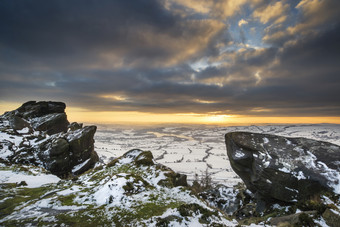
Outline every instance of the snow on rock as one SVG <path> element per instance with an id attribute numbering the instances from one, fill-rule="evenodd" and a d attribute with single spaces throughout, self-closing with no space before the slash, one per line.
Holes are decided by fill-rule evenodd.
<path id="1" fill-rule="evenodd" d="M 94 149 L 94 142 L 93 138 L 96 131 L 96 126 L 88 126 L 75 130 L 71 130 L 67 132 L 68 123 L 65 111 L 66 104 L 57 102 L 39 102 L 31 101 L 24 104 L 16 110 L 8 112 L 0 116 L 0 158 L 8 163 L 16 164 L 21 163 L 27 163 L 44 168 L 58 176 L 64 178 L 70 175 L 78 175 L 93 167 L 98 160 L 98 156 Z"/>
<path id="2" fill-rule="evenodd" d="M 95 201 L 97 205 L 111 204 L 112 206 L 119 205 L 119 204 L 124 196 L 125 191 L 123 188 L 126 184 L 128 182 L 126 178 L 117 176 L 113 176 L 110 180 L 103 185 L 99 187 L 96 191 L 93 196 Z"/>
<path id="3" fill-rule="evenodd" d="M 91 161 L 90 157 L 89 159 L 88 159 L 81 163 L 73 167 L 72 172 L 73 173 L 77 172 L 78 171 Z"/>
<path id="4" fill-rule="evenodd" d="M 25 134 L 30 132 L 28 131 L 30 131 L 28 127 L 26 127 L 20 130 L 18 130 L 16 131 L 20 134 Z"/>
<path id="5" fill-rule="evenodd" d="M 302 138 L 289 138 L 290 143 L 287 143 L 288 138 L 266 134 L 243 132 L 233 132 L 226 134 L 226 142 L 228 155 L 232 166 L 236 173 L 242 178 L 249 189 L 260 194 L 265 198 L 271 197 L 280 200 L 288 202 L 306 198 L 323 190 L 329 190 L 334 192 L 340 194 L 340 167 L 333 161 L 340 160 L 340 147 L 330 143 Z M 277 190 L 270 190 L 273 186 Z M 243 152 L 243 155 L 238 153 Z M 273 184 L 268 183 L 269 181 Z"/>
<path id="6" fill-rule="evenodd" d="M 135 150 L 132 150 L 125 154 L 123 158 L 121 159 L 120 159 L 119 163 L 122 164 L 127 164 L 131 163 L 135 160 L 137 156 L 141 154 L 144 151 L 137 149 L 133 149 Z"/>
<path id="7" fill-rule="evenodd" d="M 265 137 L 264 136 L 263 141 L 265 144 L 269 143 L 269 139 Z"/>

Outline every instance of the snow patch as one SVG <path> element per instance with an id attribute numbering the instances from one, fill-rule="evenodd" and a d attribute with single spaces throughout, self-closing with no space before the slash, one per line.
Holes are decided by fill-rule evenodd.
<path id="1" fill-rule="evenodd" d="M 72 186 L 71 188 L 64 190 L 56 192 L 58 193 L 56 194 L 64 196 L 69 195 L 73 193 L 78 192 L 80 191 L 80 187 L 78 186 Z"/>
<path id="2" fill-rule="evenodd" d="M 119 205 L 121 202 L 121 200 L 124 196 L 125 191 L 122 187 L 126 185 L 127 181 L 128 180 L 123 177 L 121 177 L 113 176 L 111 179 L 102 186 L 99 187 L 93 195 L 97 205 L 100 205 L 109 204 L 113 206 L 115 205 Z"/>
<path id="3" fill-rule="evenodd" d="M 41 187 L 42 185 L 54 183 L 58 183 L 60 179 L 56 176 L 51 174 L 43 174 L 35 176 L 31 175 L 27 175 L 22 173 L 17 173 L 10 171 L 0 171 L 0 182 L 3 183 L 21 183 L 19 182 L 24 181 L 27 183 L 27 187 L 32 188 Z"/>
<path id="4" fill-rule="evenodd" d="M 293 174 L 298 180 L 307 179 L 302 171 L 300 171 L 297 173 L 294 172 Z"/>
<path id="5" fill-rule="evenodd" d="M 263 139 L 264 144 L 265 144 L 269 143 L 269 139 L 265 137 Z"/>
<path id="6" fill-rule="evenodd" d="M 236 150 L 235 154 L 234 154 L 236 158 L 242 158 L 246 155 L 240 150 Z"/>
<path id="7" fill-rule="evenodd" d="M 77 172 L 78 171 L 87 164 L 90 160 L 90 158 L 85 161 L 73 167 L 72 172 L 73 173 Z"/>
<path id="8" fill-rule="evenodd" d="M 24 128 L 20 130 L 17 130 L 18 133 L 22 134 L 29 133 L 29 128 L 27 127 Z"/>

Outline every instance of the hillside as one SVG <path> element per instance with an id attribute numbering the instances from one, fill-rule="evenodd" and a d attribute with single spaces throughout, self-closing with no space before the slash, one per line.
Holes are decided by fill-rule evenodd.
<path id="1" fill-rule="evenodd" d="M 65 104 L 52 102 L 28 102 L 19 108 L 0 116 L 0 225 L 5 226 L 240 226 L 337 226 L 340 217 L 339 176 L 340 167 L 339 153 L 340 147 L 335 144 L 315 140 L 293 137 L 300 136 L 338 143 L 340 127 L 336 125 L 249 126 L 245 127 L 206 128 L 169 127 L 140 129 L 123 129 L 100 126 L 96 136 L 96 126 L 84 126 L 75 122 L 69 124 L 65 111 Z"/>

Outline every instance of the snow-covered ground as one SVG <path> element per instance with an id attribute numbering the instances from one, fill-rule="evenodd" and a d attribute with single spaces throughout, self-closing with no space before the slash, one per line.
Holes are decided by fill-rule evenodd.
<path id="1" fill-rule="evenodd" d="M 16 172 L 7 170 L 8 171 L 0 170 L 0 183 L 19 183 L 23 181 L 27 184 L 26 186 L 31 188 L 40 187 L 45 184 L 56 183 L 61 179 L 54 175 L 50 174 L 42 174 L 42 173 L 35 175 L 30 175 L 24 174 L 20 172 Z"/>
<path id="2" fill-rule="evenodd" d="M 109 125 L 98 125 L 98 129 L 95 135 L 95 149 L 102 160 L 106 163 L 113 158 L 120 156 L 129 150 L 137 148 L 144 150 L 150 150 L 153 154 L 156 161 L 172 168 L 174 171 L 186 174 L 189 180 L 193 180 L 196 174 L 203 175 L 207 168 L 214 182 L 229 185 L 233 185 L 241 181 L 233 171 L 229 163 L 224 140 L 224 136 L 227 132 L 238 131 L 246 131 L 271 134 L 292 137 L 302 137 L 325 141 L 340 145 L 340 125 L 330 124 L 319 124 L 317 125 L 275 125 L 253 126 L 238 126 L 224 127 L 202 126 L 146 127 L 133 127 Z"/>
<path id="3" fill-rule="evenodd" d="M 189 194 L 185 194 L 180 188 L 171 189 L 161 188 L 157 183 L 164 178 L 165 174 L 156 174 L 156 170 L 150 173 L 147 171 L 156 167 L 138 167 L 147 185 L 152 185 L 151 189 L 144 186 L 143 182 L 134 176 L 137 166 L 129 165 L 131 157 L 120 158 L 119 163 L 109 168 L 103 168 L 83 175 L 76 181 L 64 181 L 53 175 L 49 174 L 38 167 L 19 165 L 6 166 L 5 164 L 0 164 L 0 183 L 19 183 L 17 187 L 4 190 L 16 190 L 20 192 L 31 190 L 46 184 L 37 195 L 33 193 L 26 199 L 32 202 L 25 202 L 26 197 L 21 196 L 25 201 L 19 204 L 11 214 L 1 219 L 0 223 L 12 220 L 21 220 L 26 221 L 33 217 L 49 223 L 57 222 L 59 213 L 66 212 L 71 216 L 77 214 L 79 218 L 85 211 L 87 216 L 95 212 L 97 208 L 104 209 L 103 204 L 108 204 L 105 208 L 106 215 L 116 215 L 115 205 L 120 212 L 122 208 L 128 210 L 132 207 L 141 210 L 139 206 L 149 203 L 151 199 L 158 198 L 163 207 L 166 202 L 170 204 L 172 198 L 176 202 L 181 201 L 190 204 L 201 202 Z M 220 183 L 231 186 L 241 181 L 230 167 L 223 135 L 229 132 L 236 131 L 245 131 L 272 134 L 291 137 L 302 137 L 325 141 L 340 145 L 340 125 L 321 124 L 319 125 L 281 125 L 226 127 L 198 126 L 134 127 L 107 125 L 98 125 L 98 129 L 95 135 L 95 149 L 103 162 L 107 163 L 112 159 L 120 156 L 130 150 L 137 148 L 151 151 L 156 161 L 170 167 L 175 171 L 188 175 L 189 181 L 195 179 L 195 174 L 202 175 L 207 169 L 215 183 Z M 25 136 L 11 135 L 0 133 L 0 139 L 4 141 L 10 141 L 16 146 L 23 142 Z M 143 192 L 124 197 L 122 189 L 129 183 Z M 183 225 L 192 226 L 199 226 L 198 217 L 194 215 L 191 219 L 187 219 Z M 178 210 L 170 208 L 157 218 L 163 218 L 173 215 L 178 216 Z M 237 226 L 237 221 L 221 220 L 227 226 Z M 0 157 L 7 155 L 4 145 L 0 151 Z M 316 221 L 322 226 L 327 226 L 322 218 Z M 2 202 L 12 198 L 6 194 Z M 150 221 L 146 219 L 145 225 L 152 226 Z M 259 225 L 252 224 L 249 226 L 266 226 L 260 223 Z M 24 180 L 28 186 L 20 184 Z M 12 191 L 7 191 L 10 196 Z M 122 164 L 127 166 L 121 168 Z"/>

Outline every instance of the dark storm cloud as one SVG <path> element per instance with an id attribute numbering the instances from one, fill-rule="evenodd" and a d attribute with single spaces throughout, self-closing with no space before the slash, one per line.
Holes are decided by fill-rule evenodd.
<path id="1" fill-rule="evenodd" d="M 81 51 L 83 48 L 96 50 L 97 49 L 130 44 L 134 43 L 125 40 L 134 37 L 129 37 L 129 33 L 141 26 L 149 25 L 160 32 L 165 31 L 175 23 L 174 17 L 165 11 L 157 1 L 102 1 L 98 2 L 93 0 L 71 1 L 62 0 L 60 1 L 16 1 L 2 1 L 0 9 L 1 18 L 0 23 L 2 32 L 1 39 L 3 45 L 25 52 L 49 55 L 70 54 L 74 51 Z"/>
<path id="2" fill-rule="evenodd" d="M 253 102 L 258 103 L 264 100 L 263 104 L 269 107 L 273 107 L 276 103 L 282 107 L 295 108 L 295 112 L 299 112 L 308 109 L 308 115 L 326 114 L 335 115 L 340 115 L 340 109 L 339 105 L 340 101 L 340 79 L 339 75 L 340 69 L 340 51 L 339 53 L 340 46 L 338 41 L 340 38 L 340 26 L 338 25 L 324 32 L 299 41 L 279 52 L 277 56 L 280 61 L 279 65 L 273 67 L 268 71 L 271 75 L 262 86 L 251 88 L 243 97 L 243 102 Z"/>
<path id="3" fill-rule="evenodd" d="M 65 101 L 70 106 L 81 107 L 96 111 L 123 110 L 135 110 L 145 112 L 179 113 L 186 112 L 203 113 L 216 112 L 232 114 L 285 115 L 297 116 L 340 115 L 340 79 L 339 54 L 340 27 L 334 16 L 326 16 L 325 11 L 330 4 L 321 7 L 322 24 L 304 19 L 319 13 L 308 9 L 314 9 L 311 1 L 307 1 L 302 15 L 298 18 L 294 3 L 283 1 L 280 8 L 275 9 L 282 14 L 266 18 L 265 14 L 258 13 L 256 19 L 268 22 L 268 27 L 263 32 L 263 36 L 270 37 L 263 46 L 253 46 L 246 44 L 251 38 L 248 32 L 242 31 L 243 43 L 232 42 L 229 28 L 224 23 L 230 16 L 243 14 L 229 12 L 225 7 L 224 20 L 218 21 L 215 14 L 211 17 L 201 12 L 197 13 L 193 9 L 189 10 L 178 1 L 175 10 L 167 8 L 162 0 L 96 1 L 87 0 L 67 1 L 31 1 L 8 0 L 0 2 L 0 98 L 5 101 L 27 101 L 27 99 L 48 99 Z M 293 11 L 294 24 L 290 24 L 290 17 L 280 24 L 277 18 L 283 18 Z M 254 4 L 262 13 L 268 4 L 264 1 L 260 4 Z M 195 67 L 193 63 L 199 62 L 203 59 L 210 64 Z M 250 24 L 255 24 L 252 12 L 247 19 Z M 287 33 L 287 27 L 303 33 Z M 241 10 L 240 3 L 236 3 L 235 9 Z M 261 108 L 269 111 L 258 112 Z"/>
<path id="4" fill-rule="evenodd" d="M 14 60 L 15 64 L 29 61 L 29 65 L 42 63 L 50 66 L 64 67 L 68 65 L 88 64 L 94 61 L 105 60 L 105 55 L 109 62 L 111 55 L 119 56 L 123 62 L 130 64 L 137 60 L 147 64 L 159 60 L 168 61 L 180 54 L 185 55 L 181 50 L 186 50 L 180 47 L 191 39 L 195 44 L 195 37 L 200 39 L 206 36 L 212 38 L 220 32 L 221 24 L 212 29 L 213 22 L 200 21 L 188 22 L 184 19 L 179 18 L 163 7 L 162 1 L 152 0 L 120 1 L 111 1 L 105 0 L 100 2 L 91 0 L 53 1 L 14 1 L 0 1 L 0 26 L 1 30 L 0 45 L 2 52 L 7 54 L 1 56 L 1 61 L 10 63 Z M 190 46 L 197 49 L 205 47 Z M 9 60 L 8 55 L 14 56 Z"/>

